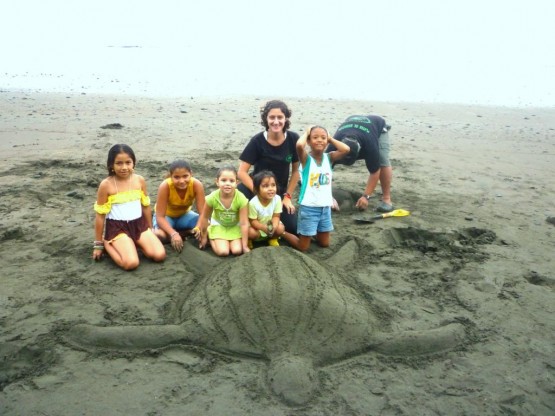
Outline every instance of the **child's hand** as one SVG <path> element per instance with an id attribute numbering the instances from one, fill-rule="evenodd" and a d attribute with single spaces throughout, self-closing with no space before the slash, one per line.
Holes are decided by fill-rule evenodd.
<path id="1" fill-rule="evenodd" d="M 200 238 L 199 247 L 200 249 L 204 249 L 206 247 L 208 240 L 207 236 L 205 235 Z"/>
<path id="2" fill-rule="evenodd" d="M 93 243 L 93 251 L 92 258 L 96 261 L 100 260 L 103 254 L 104 248 L 104 243 L 103 241 L 95 240 Z"/>
<path id="3" fill-rule="evenodd" d="M 202 239 L 201 238 L 201 232 L 199 227 L 194 227 L 191 231 L 194 237 L 198 240 Z"/>
<path id="4" fill-rule="evenodd" d="M 271 221 L 269 222 L 268 223 L 266 229 L 266 234 L 269 236 L 267 237 L 272 237 L 274 233 L 273 225 Z"/>
<path id="5" fill-rule="evenodd" d="M 173 234 L 171 238 L 171 245 L 173 249 L 179 253 L 182 251 L 184 244 L 182 238 L 179 233 L 177 233 L 177 232 Z"/>

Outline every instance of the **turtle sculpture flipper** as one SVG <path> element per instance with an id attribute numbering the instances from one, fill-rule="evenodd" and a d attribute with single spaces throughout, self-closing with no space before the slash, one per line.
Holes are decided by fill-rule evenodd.
<path id="1" fill-rule="evenodd" d="M 316 368 L 371 350 L 384 354 L 401 356 L 439 352 L 456 347 L 464 338 L 464 327 L 460 324 L 452 324 L 431 330 L 389 334 L 382 331 L 383 325 L 375 316 L 372 304 L 342 278 L 304 254 L 285 247 L 262 247 L 242 256 L 222 262 L 201 279 L 183 301 L 179 321 L 171 325 L 148 326 L 98 327 L 87 325 L 78 325 L 69 331 L 68 338 L 71 344 L 87 349 L 138 350 L 153 349 L 175 344 L 194 345 L 218 352 L 240 356 L 259 357 L 269 362 L 267 381 L 273 393 L 289 405 L 301 405 L 309 401 L 318 387 Z M 346 252 L 356 255 L 356 247 L 348 250 L 339 250 L 344 259 Z"/>
<path id="2" fill-rule="evenodd" d="M 372 349 L 382 354 L 392 356 L 411 356 L 431 354 L 450 350 L 462 344 L 465 339 L 465 329 L 463 325 L 458 323 L 452 323 L 434 329 L 415 331 L 408 331 L 392 334 L 377 334 L 374 338 L 375 343 L 372 347 Z"/>
<path id="3" fill-rule="evenodd" d="M 86 350 L 141 351 L 166 347 L 170 345 L 185 344 L 189 343 L 181 325 L 157 325 L 135 326 L 119 326 L 103 327 L 86 324 L 80 324 L 72 327 L 65 338 L 68 343 L 75 347 Z"/>

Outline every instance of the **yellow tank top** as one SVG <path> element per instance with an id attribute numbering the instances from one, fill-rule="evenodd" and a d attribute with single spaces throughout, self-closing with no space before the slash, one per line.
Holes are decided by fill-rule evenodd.
<path id="1" fill-rule="evenodd" d="M 195 200 L 194 190 L 193 187 L 195 179 L 191 177 L 183 199 L 180 197 L 175 187 L 171 178 L 168 178 L 165 180 L 168 185 L 169 189 L 169 193 L 166 212 L 166 216 L 177 218 L 188 212 L 191 208 Z"/>

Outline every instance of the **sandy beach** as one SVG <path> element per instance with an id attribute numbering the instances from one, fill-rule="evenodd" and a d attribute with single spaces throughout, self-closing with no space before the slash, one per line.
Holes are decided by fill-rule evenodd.
<path id="1" fill-rule="evenodd" d="M 302 99 L 282 97 L 150 98 L 121 95 L 53 94 L 1 90 L 0 95 L 0 414 L 4 416 L 41 415 L 555 415 L 555 109 Z M 238 165 L 238 156 L 252 135 L 261 130 L 259 108 L 271 98 L 282 98 L 293 111 L 291 130 L 301 132 L 309 124 L 325 125 L 332 132 L 348 115 L 373 113 L 383 116 L 392 127 L 393 203 L 412 215 L 364 224 L 355 221 L 354 201 L 363 190 L 368 174 L 361 160 L 351 167 L 337 166 L 333 185 L 342 210 L 335 214 L 331 248 L 312 247 L 305 257 L 280 246 L 286 264 L 280 265 L 274 250 L 264 263 L 265 247 L 238 258 L 217 259 L 210 251 L 199 251 L 191 240 L 180 255 L 167 246 L 168 258 L 158 265 L 143 258 L 137 271 L 123 272 L 109 259 L 92 261 L 94 202 L 98 185 L 105 176 L 108 150 L 114 143 L 130 144 L 137 156 L 136 172 L 144 176 L 153 202 L 170 161 L 186 157 L 208 191 L 214 189 L 215 170 L 224 164 Z M 265 276 L 272 266 L 272 280 L 288 282 L 296 262 L 307 262 L 310 274 L 327 276 L 323 284 L 334 286 L 341 299 L 350 299 L 376 323 L 368 337 L 393 337 L 406 331 L 426 331 L 454 324 L 463 329 L 453 346 L 432 334 L 433 353 L 412 355 L 405 349 L 396 354 L 366 345 L 352 353 L 349 313 L 338 319 L 334 355 L 317 349 L 309 354 L 315 388 L 305 403 L 295 405 L 276 394 L 271 374 L 273 343 L 252 347 L 264 357 L 240 353 L 232 341 L 226 351 L 207 342 L 177 342 L 158 347 L 147 344 L 147 334 L 126 350 L 115 348 L 78 348 L 67 336 L 77 324 L 111 327 L 172 326 L 203 320 L 198 288 L 211 295 L 213 276 Z M 302 355 L 318 330 L 325 331 L 333 309 L 314 307 L 313 326 L 292 338 L 289 347 Z M 307 289 L 296 302 L 310 305 L 316 296 Z M 295 371 L 286 372 L 284 384 L 296 385 Z M 218 325 L 231 332 L 225 320 Z M 304 325 L 304 315 L 299 313 L 299 325 Z M 379 202 L 379 192 L 370 204 Z"/>

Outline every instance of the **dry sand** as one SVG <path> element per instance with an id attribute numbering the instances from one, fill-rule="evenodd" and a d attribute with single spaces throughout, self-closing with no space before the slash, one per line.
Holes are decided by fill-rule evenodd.
<path id="1" fill-rule="evenodd" d="M 555 218 L 555 109 L 486 107 L 350 101 L 285 99 L 293 110 L 292 129 L 301 132 L 307 124 L 319 123 L 333 131 L 344 117 L 356 113 L 382 114 L 392 126 L 393 198 L 397 207 L 410 210 L 412 215 L 365 224 L 355 223 L 351 200 L 362 191 L 368 174 L 363 164 L 336 168 L 335 189 L 343 210 L 334 215 L 335 231 L 330 249 L 312 247 L 308 256 L 325 267 L 336 281 L 355 289 L 357 300 L 367 305 L 376 324 L 375 334 L 432 329 L 454 321 L 465 327 L 464 340 L 448 351 L 424 356 L 390 356 L 369 350 L 317 364 L 314 375 L 318 385 L 307 404 L 291 408 L 273 393 L 267 377 L 268 360 L 234 354 L 235 344 L 227 354 L 204 345 L 181 345 L 126 352 L 75 349 L 65 336 L 76 323 L 115 327 L 177 324 L 188 319 L 180 314 L 193 304 L 188 295 L 217 270 L 227 267 L 235 274 L 247 263 L 239 259 L 217 259 L 209 252 L 200 252 L 190 241 L 181 255 L 169 250 L 166 262 L 157 265 L 145 259 L 134 272 L 122 272 L 108 258 L 96 264 L 91 258 L 95 192 L 104 174 L 108 149 L 115 143 L 128 143 L 138 155 L 137 172 L 146 178 L 152 199 L 170 161 L 184 157 L 192 162 L 196 175 L 211 191 L 216 168 L 225 163 L 237 164 L 239 154 L 251 136 L 260 130 L 258 109 L 269 97 L 155 99 L 124 96 L 65 95 L 0 91 L 0 178 L 1 194 L 0 245 L 0 415 L 415 415 L 443 414 L 456 415 L 551 415 L 555 413 Z M 346 336 L 335 341 L 343 352 L 352 340 Z M 304 347 L 302 336 L 292 340 L 291 349 Z M 111 123 L 121 123 L 122 129 L 102 129 Z M 272 353 L 272 345 L 256 347 Z"/>

